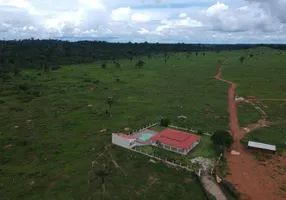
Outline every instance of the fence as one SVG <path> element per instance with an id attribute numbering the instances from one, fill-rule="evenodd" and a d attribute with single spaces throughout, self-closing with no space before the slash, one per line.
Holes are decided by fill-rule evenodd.
<path id="1" fill-rule="evenodd" d="M 249 103 L 253 106 L 254 106 L 255 109 L 261 114 L 267 117 L 267 114 L 259 107 L 254 103 L 250 101 L 245 100 L 245 102 Z"/>
<path id="2" fill-rule="evenodd" d="M 178 164 L 174 163 L 174 161 L 171 162 L 166 159 L 168 158 L 163 159 L 154 155 L 151 155 L 145 152 L 138 150 L 134 149 L 130 149 L 130 150 L 141 154 L 157 160 L 161 161 L 166 164 L 168 164 L 174 167 L 176 167 L 192 172 L 197 172 L 189 166 L 185 166 L 181 164 Z M 199 173 L 200 176 L 200 170 L 196 173 Z"/>
<path id="3" fill-rule="evenodd" d="M 194 130 L 191 128 L 186 127 L 186 128 L 179 127 L 173 124 L 169 124 L 169 127 L 174 128 L 180 130 L 189 131 L 194 133 L 198 133 L 198 130 Z M 213 136 L 211 135 L 214 133 L 204 132 L 201 134 L 208 136 Z"/>
<path id="4" fill-rule="evenodd" d="M 150 124 L 141 128 L 137 130 L 135 130 L 130 132 L 129 135 L 143 131 L 147 129 L 155 126 L 159 124 L 158 123 L 158 122 L 151 124 Z"/>
<path id="5" fill-rule="evenodd" d="M 223 155 L 223 153 L 221 153 L 220 156 L 219 155 L 217 162 L 216 160 L 215 166 L 217 166 L 221 159 Z M 211 176 L 213 173 L 214 167 L 212 167 L 211 170 Z"/>

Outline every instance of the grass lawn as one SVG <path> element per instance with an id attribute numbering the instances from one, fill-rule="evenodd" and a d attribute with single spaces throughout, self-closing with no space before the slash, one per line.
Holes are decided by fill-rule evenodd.
<path id="1" fill-rule="evenodd" d="M 240 96 L 255 95 L 260 98 L 281 98 L 285 93 L 285 75 L 284 71 L 285 57 L 285 52 L 281 55 L 276 54 L 274 50 L 266 49 L 264 55 L 260 55 L 258 60 L 247 58 L 243 64 L 238 63 L 238 58 L 245 52 L 241 51 L 207 52 L 205 56 L 202 55 L 187 57 L 185 53 L 175 53 L 165 65 L 163 56 L 153 56 L 149 59 L 144 57 L 139 58 L 146 63 L 142 68 L 134 67 L 138 59 L 134 59 L 132 63 L 127 59 L 117 60 L 122 67 L 118 68 L 109 60 L 105 69 L 101 68 L 102 62 L 79 65 L 62 66 L 59 70 L 46 73 L 30 70 L 25 71 L 19 76 L 0 84 L 0 187 L 1 199 L 5 200 L 12 199 L 30 200 L 39 199 L 97 199 L 101 187 L 87 185 L 87 173 L 94 157 L 100 153 L 105 145 L 111 143 L 111 133 L 115 131 L 122 131 L 127 127 L 133 130 L 156 121 L 158 116 L 163 116 L 169 118 L 171 122 L 179 126 L 185 126 L 208 132 L 228 129 L 228 119 L 215 120 L 215 116 L 227 116 L 227 89 L 229 85 L 216 80 L 214 77 L 218 70 L 217 61 L 228 59 L 229 64 L 225 66 L 222 77 L 239 82 L 238 92 Z M 161 166 L 148 164 L 148 159 L 135 154 L 133 161 L 128 160 L 132 153 L 120 148 L 116 148 L 112 151 L 114 158 L 129 175 L 126 179 L 122 179 L 122 175 L 111 175 L 114 185 L 107 183 L 106 190 L 107 199 L 206 199 L 196 181 L 186 184 L 182 181 L 188 174 Z M 107 100 L 110 95 L 115 101 L 111 108 L 112 118 L 104 114 L 108 108 Z M 146 189 L 149 174 L 158 178 L 158 184 Z M 193 150 L 194 156 L 201 155 L 210 156 L 214 153 L 198 148 Z M 187 117 L 186 121 L 178 121 L 179 114 Z M 272 80 L 271 84 L 264 81 L 265 77 Z M 206 140 L 205 145 L 209 148 L 210 142 Z M 211 110 L 212 114 L 207 114 L 205 110 Z M 253 88 L 248 88 L 249 84 L 253 84 Z M 126 192 L 131 194 L 125 197 Z"/>
<path id="2" fill-rule="evenodd" d="M 200 144 L 193 149 L 188 155 L 189 158 L 201 157 L 210 158 L 215 158 L 219 155 L 218 154 L 216 150 L 216 147 L 214 146 L 212 140 L 211 142 L 211 137 L 209 136 L 202 135 L 201 138 Z"/>

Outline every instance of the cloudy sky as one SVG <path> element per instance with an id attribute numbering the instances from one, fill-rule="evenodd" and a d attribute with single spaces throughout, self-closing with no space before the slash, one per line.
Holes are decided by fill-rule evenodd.
<path id="1" fill-rule="evenodd" d="M 202 43 L 286 43 L 286 0 L 223 0 L 219 1 L 213 0 L 0 0 L 0 39 L 47 38 L 62 38 L 71 40 L 90 39 L 94 39 L 121 42 L 169 42 Z"/>

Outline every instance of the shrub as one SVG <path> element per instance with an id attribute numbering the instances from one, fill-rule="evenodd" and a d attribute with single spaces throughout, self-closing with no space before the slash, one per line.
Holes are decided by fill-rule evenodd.
<path id="1" fill-rule="evenodd" d="M 26 91 L 29 89 L 28 85 L 24 84 L 21 84 L 17 85 L 17 87 L 19 90 Z"/>
<path id="2" fill-rule="evenodd" d="M 98 80 L 93 81 L 94 84 L 99 84 L 101 82 Z"/>
<path id="3" fill-rule="evenodd" d="M 229 191 L 237 200 L 240 200 L 240 194 L 233 185 L 229 182 L 225 180 L 224 179 L 221 183 L 223 187 Z"/>
<path id="4" fill-rule="evenodd" d="M 168 127 L 168 126 L 170 122 L 170 120 L 166 118 L 162 118 L 164 119 L 161 119 L 161 126 Z"/>

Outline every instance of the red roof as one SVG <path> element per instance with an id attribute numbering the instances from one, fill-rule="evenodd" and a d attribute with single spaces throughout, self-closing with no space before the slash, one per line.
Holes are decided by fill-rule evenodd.
<path id="1" fill-rule="evenodd" d="M 157 134 L 150 139 L 153 141 L 158 141 L 164 144 L 175 147 L 183 149 L 187 149 L 193 145 L 194 143 L 200 139 L 200 136 L 193 134 L 188 133 L 179 131 L 177 130 L 167 128 L 163 131 Z"/>
<path id="2" fill-rule="evenodd" d="M 120 133 L 114 133 L 121 137 L 128 139 L 136 139 L 136 137 L 131 135 L 128 135 Z"/>

